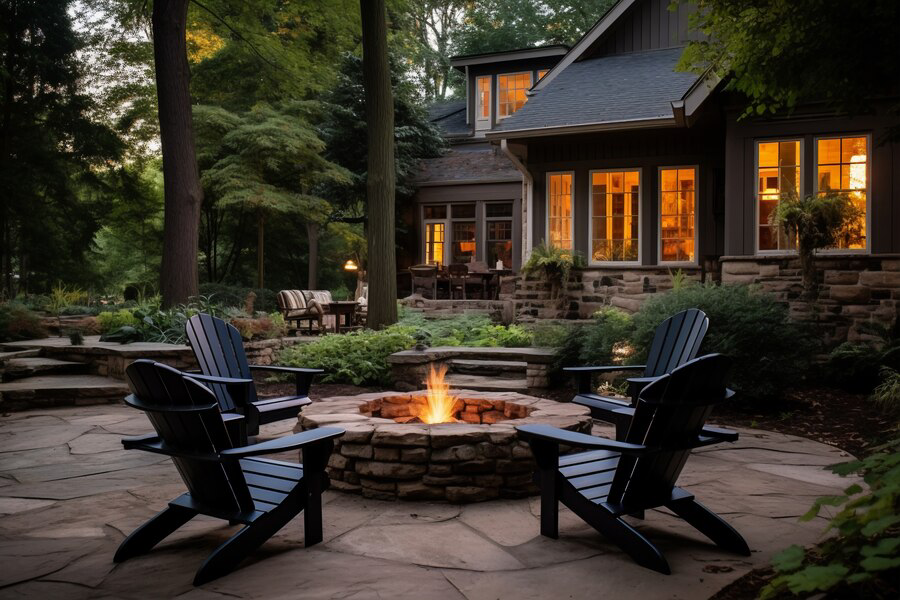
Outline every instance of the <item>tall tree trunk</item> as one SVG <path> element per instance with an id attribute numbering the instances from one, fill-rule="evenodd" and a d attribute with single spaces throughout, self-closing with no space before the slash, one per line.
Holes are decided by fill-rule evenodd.
<path id="1" fill-rule="evenodd" d="M 308 252 L 308 290 L 316 290 L 318 286 L 317 281 L 317 270 L 319 243 L 319 227 L 318 223 L 312 222 L 308 222 L 307 227 L 309 254 Z"/>
<path id="2" fill-rule="evenodd" d="M 260 289 L 264 288 L 264 247 L 265 215 L 261 208 L 258 213 L 258 223 L 257 258 L 258 280 L 257 287 Z"/>
<path id="3" fill-rule="evenodd" d="M 367 325 L 373 329 L 380 329 L 397 321 L 396 288 L 395 225 L 395 196 L 394 112 L 387 47 L 385 1 L 381 0 L 360 0 L 363 44 L 363 71 L 366 105 L 368 163 L 367 168 L 368 259 L 369 295 Z"/>
<path id="4" fill-rule="evenodd" d="M 202 196 L 194 144 L 189 86 L 190 76 L 186 50 L 186 20 L 189 0 L 153 0 L 152 25 L 164 183 L 165 204 L 163 252 L 160 284 L 163 306 L 169 306 L 186 302 L 198 293 L 198 244 L 200 211 Z"/>

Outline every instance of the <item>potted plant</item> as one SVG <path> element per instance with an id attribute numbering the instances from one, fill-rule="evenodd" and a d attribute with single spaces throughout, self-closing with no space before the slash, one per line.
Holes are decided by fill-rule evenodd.
<path id="1" fill-rule="evenodd" d="M 769 221 L 780 233 L 796 240 L 797 250 L 800 262 L 805 297 L 814 299 L 817 295 L 817 288 L 815 262 L 815 254 L 817 250 L 836 246 L 843 241 L 844 247 L 859 242 L 863 236 L 864 214 L 846 193 L 828 193 L 820 195 L 809 195 L 801 198 L 795 194 L 785 194 L 774 211 L 770 215 Z"/>
<path id="2" fill-rule="evenodd" d="M 526 276 L 536 276 L 542 279 L 550 285 L 550 294 L 551 300 L 560 300 L 560 305 L 567 296 L 561 293 L 569 279 L 572 268 L 580 268 L 584 266 L 583 257 L 569 250 L 543 242 L 534 247 L 528 260 L 522 268 Z"/>

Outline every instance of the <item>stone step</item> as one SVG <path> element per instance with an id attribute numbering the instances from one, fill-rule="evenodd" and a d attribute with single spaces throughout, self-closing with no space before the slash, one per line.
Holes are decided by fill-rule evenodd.
<path id="1" fill-rule="evenodd" d="M 523 361 L 508 361 L 469 359 L 454 359 L 450 361 L 450 369 L 451 373 L 458 373 L 470 375 L 492 375 L 496 377 L 513 378 L 524 378 L 527 368 L 527 363 Z"/>
<path id="2" fill-rule="evenodd" d="M 0 367 L 10 360 L 18 358 L 23 358 L 36 357 L 40 355 L 40 349 L 16 349 L 15 347 L 9 348 L 4 347 L 3 351 L 0 351 Z"/>
<path id="3" fill-rule="evenodd" d="M 476 375 L 454 374 L 448 374 L 446 380 L 449 384 L 451 389 L 465 389 L 479 391 L 524 391 L 528 389 L 526 378 L 512 379 Z"/>
<path id="4" fill-rule="evenodd" d="M 83 374 L 88 373 L 90 365 L 83 363 L 54 359 L 36 356 L 38 357 L 20 357 L 9 359 L 4 366 L 1 380 L 6 381 L 39 375 L 50 375 Z"/>
<path id="5" fill-rule="evenodd" d="M 5 411 L 23 410 L 41 407 L 100 404 L 121 401 L 129 392 L 127 384 L 123 381 L 97 375 L 39 375 L 0 384 L 0 410 Z"/>

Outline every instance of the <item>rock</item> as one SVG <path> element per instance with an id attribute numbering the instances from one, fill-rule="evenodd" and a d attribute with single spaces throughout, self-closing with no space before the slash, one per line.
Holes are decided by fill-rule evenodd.
<path id="1" fill-rule="evenodd" d="M 436 449 L 446 448 L 460 444 L 468 443 L 469 444 L 488 440 L 487 428 L 459 425 L 437 425 L 431 427 L 431 446 Z"/>
<path id="2" fill-rule="evenodd" d="M 436 463 L 445 462 L 452 462 L 467 461 L 475 459 L 478 455 L 475 446 L 467 444 L 448 448 L 436 449 L 432 450 L 431 460 Z"/>
<path id="3" fill-rule="evenodd" d="M 896 288 L 900 287 L 900 271 L 863 271 L 859 273 L 859 284 L 873 287 L 879 287 Z"/>
<path id="4" fill-rule="evenodd" d="M 377 427 L 372 437 L 372 445 L 428 447 L 429 443 L 429 431 L 426 426 L 406 425 L 394 424 L 392 425 L 381 425 Z"/>
<path id="5" fill-rule="evenodd" d="M 424 465 L 405 463 L 385 462 L 358 460 L 355 466 L 355 471 L 362 477 L 372 477 L 396 479 L 413 479 L 425 474 L 428 468 Z"/>
<path id="6" fill-rule="evenodd" d="M 427 485 L 421 482 L 412 482 L 408 483 L 402 482 L 397 484 L 397 494 L 399 498 L 411 500 L 443 500 L 445 497 L 444 489 L 440 487 Z"/>
<path id="7" fill-rule="evenodd" d="M 480 460 L 476 460 L 458 463 L 454 465 L 454 472 L 466 474 L 479 473 L 489 473 L 494 472 L 496 461 L 488 459 L 482 459 Z"/>
<path id="8" fill-rule="evenodd" d="M 864 304 L 869 301 L 870 293 L 869 289 L 860 285 L 832 285 L 829 289 L 829 295 L 830 299 L 845 303 L 860 304 Z M 859 279 L 862 280 L 862 272 Z"/>
<path id="9" fill-rule="evenodd" d="M 395 462 L 400 460 L 400 448 L 394 448 L 374 447 L 374 459 L 377 461 L 384 461 Z"/>
<path id="10" fill-rule="evenodd" d="M 340 451 L 343 456 L 354 458 L 371 459 L 374 454 L 372 445 L 362 444 L 357 444 L 343 443 L 340 447 Z"/>
<path id="11" fill-rule="evenodd" d="M 429 456 L 429 450 L 425 448 L 415 448 L 409 449 L 403 448 L 400 453 L 400 458 L 401 462 L 418 463 L 427 463 Z"/>

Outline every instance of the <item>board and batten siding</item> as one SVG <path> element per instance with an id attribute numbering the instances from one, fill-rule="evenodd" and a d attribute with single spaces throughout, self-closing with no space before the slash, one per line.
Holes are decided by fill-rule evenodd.
<path id="1" fill-rule="evenodd" d="M 640 260 L 642 265 L 659 265 L 659 193 L 658 168 L 663 167 L 698 166 L 696 222 L 698 243 L 696 257 L 698 263 L 706 257 L 721 255 L 724 249 L 724 155 L 721 128 L 707 127 L 690 129 L 666 129 L 571 136 L 565 138 L 536 138 L 528 144 L 528 168 L 534 179 L 534 216 L 531 233 L 536 244 L 545 240 L 547 218 L 546 173 L 573 171 L 574 207 L 574 250 L 590 258 L 589 210 L 590 196 L 590 170 L 641 169 L 640 230 Z"/>
<path id="2" fill-rule="evenodd" d="M 669 0 L 644 0 L 633 5 L 621 18 L 590 47 L 583 58 L 591 58 L 640 51 L 684 46 L 690 40 L 701 39 L 702 35 L 689 30 L 689 16 L 696 10 L 692 4 L 679 3 L 674 11 L 668 11 Z"/>
<path id="3" fill-rule="evenodd" d="M 884 142 L 884 137 L 892 121 L 883 112 L 870 116 L 842 117 L 808 114 L 799 111 L 790 119 L 768 120 L 737 120 L 737 113 L 728 115 L 725 148 L 726 179 L 725 184 L 725 243 L 724 254 L 729 256 L 752 255 L 756 254 L 756 142 L 761 141 L 787 139 L 800 139 L 803 164 L 801 170 L 802 194 L 812 193 L 815 188 L 815 140 L 820 137 L 833 136 L 866 135 L 870 137 L 870 170 L 871 176 L 869 206 L 869 252 L 873 254 L 900 253 L 900 144 Z"/>

